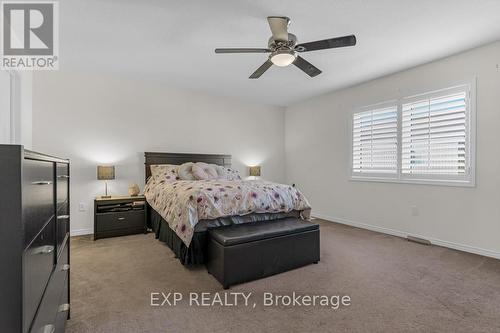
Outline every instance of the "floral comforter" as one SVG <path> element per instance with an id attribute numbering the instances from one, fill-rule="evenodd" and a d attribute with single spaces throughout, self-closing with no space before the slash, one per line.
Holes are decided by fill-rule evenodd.
<path id="1" fill-rule="evenodd" d="M 288 212 L 294 210 L 301 211 L 302 218 L 309 218 L 311 208 L 306 198 L 295 188 L 288 185 L 259 180 L 239 180 L 235 181 L 223 180 L 207 180 L 187 181 L 181 180 L 170 182 L 164 180 L 158 181 L 151 177 L 145 186 L 145 196 L 149 204 L 167 221 L 169 225 L 188 247 L 194 234 L 194 228 L 199 220 L 214 219 L 225 216 L 244 215 L 251 213 L 269 213 Z"/>

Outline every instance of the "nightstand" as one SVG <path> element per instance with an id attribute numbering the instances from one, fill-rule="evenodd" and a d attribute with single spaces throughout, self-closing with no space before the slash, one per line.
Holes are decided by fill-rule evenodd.
<path id="1" fill-rule="evenodd" d="M 94 201 L 94 240 L 101 238 L 120 236 L 147 232 L 147 225 L 146 227 L 147 215 L 145 196 L 114 196 L 110 198 L 105 198 L 97 197 Z"/>

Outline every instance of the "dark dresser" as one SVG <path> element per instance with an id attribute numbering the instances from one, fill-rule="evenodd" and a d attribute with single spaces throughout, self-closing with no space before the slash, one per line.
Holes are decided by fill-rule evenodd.
<path id="1" fill-rule="evenodd" d="M 21 145 L 0 145 L 0 263 L 1 267 L 0 282 L 0 331 L 12 333 L 43 333 L 64 332 L 66 321 L 69 317 L 69 287 L 70 283 L 69 274 L 70 265 L 69 234 L 70 221 L 69 204 L 69 160 L 25 150 Z"/>

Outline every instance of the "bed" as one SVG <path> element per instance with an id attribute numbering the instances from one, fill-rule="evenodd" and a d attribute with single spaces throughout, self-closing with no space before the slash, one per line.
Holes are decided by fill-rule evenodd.
<path id="1" fill-rule="evenodd" d="M 206 263 L 206 250 L 208 242 L 208 231 L 213 228 L 237 224 L 275 220 L 290 217 L 296 217 L 309 218 L 310 206 L 297 189 L 288 185 L 278 184 L 262 181 L 223 181 L 219 180 L 209 181 L 178 181 L 167 184 L 151 184 L 151 166 L 164 164 L 179 165 L 188 162 L 200 162 L 218 165 L 227 168 L 231 168 L 231 155 L 209 154 L 193 154 L 150 152 L 145 152 L 146 195 L 148 214 L 148 227 L 152 229 L 157 239 L 165 243 L 173 252 L 183 265 L 194 265 Z M 190 209 L 180 205 L 179 217 L 186 211 L 186 222 L 177 222 L 177 215 L 170 201 L 167 209 L 165 200 L 175 201 L 174 200 L 182 201 L 176 197 L 193 199 L 196 194 L 189 195 L 196 190 L 195 186 L 211 190 L 210 186 L 221 191 L 229 191 L 219 193 L 239 193 L 238 190 L 250 195 L 248 199 L 251 205 L 249 209 L 243 213 L 234 214 L 234 210 L 230 213 L 217 212 L 211 214 L 200 210 L 200 206 L 194 201 Z M 279 193 L 271 192 L 279 199 L 279 194 L 290 202 L 285 205 L 281 202 L 272 198 L 276 203 L 277 207 L 264 207 L 260 209 L 254 205 L 253 189 L 260 194 L 259 190 L 264 191 L 275 191 Z M 194 222 L 192 216 L 198 214 L 198 209 L 200 211 Z M 214 199 L 212 192 L 209 192 L 210 198 Z M 292 206 L 299 209 L 291 209 Z M 202 218 L 208 216 L 212 218 Z"/>

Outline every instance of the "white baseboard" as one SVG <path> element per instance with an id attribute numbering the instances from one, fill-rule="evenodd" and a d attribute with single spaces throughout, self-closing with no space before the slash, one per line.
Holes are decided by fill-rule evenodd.
<path id="1" fill-rule="evenodd" d="M 70 236 L 77 236 L 93 234 L 93 230 L 91 229 L 74 229 L 70 231 Z"/>
<path id="2" fill-rule="evenodd" d="M 500 259 L 500 252 L 476 247 L 468 245 L 451 242 L 438 239 L 422 235 L 410 234 L 406 232 L 402 231 L 368 224 L 341 218 L 334 217 L 316 213 L 312 213 L 312 216 L 318 218 L 333 222 L 369 230 L 382 233 L 404 238 L 408 236 L 412 236 L 429 240 L 432 244 L 452 249 L 498 259 Z"/>

